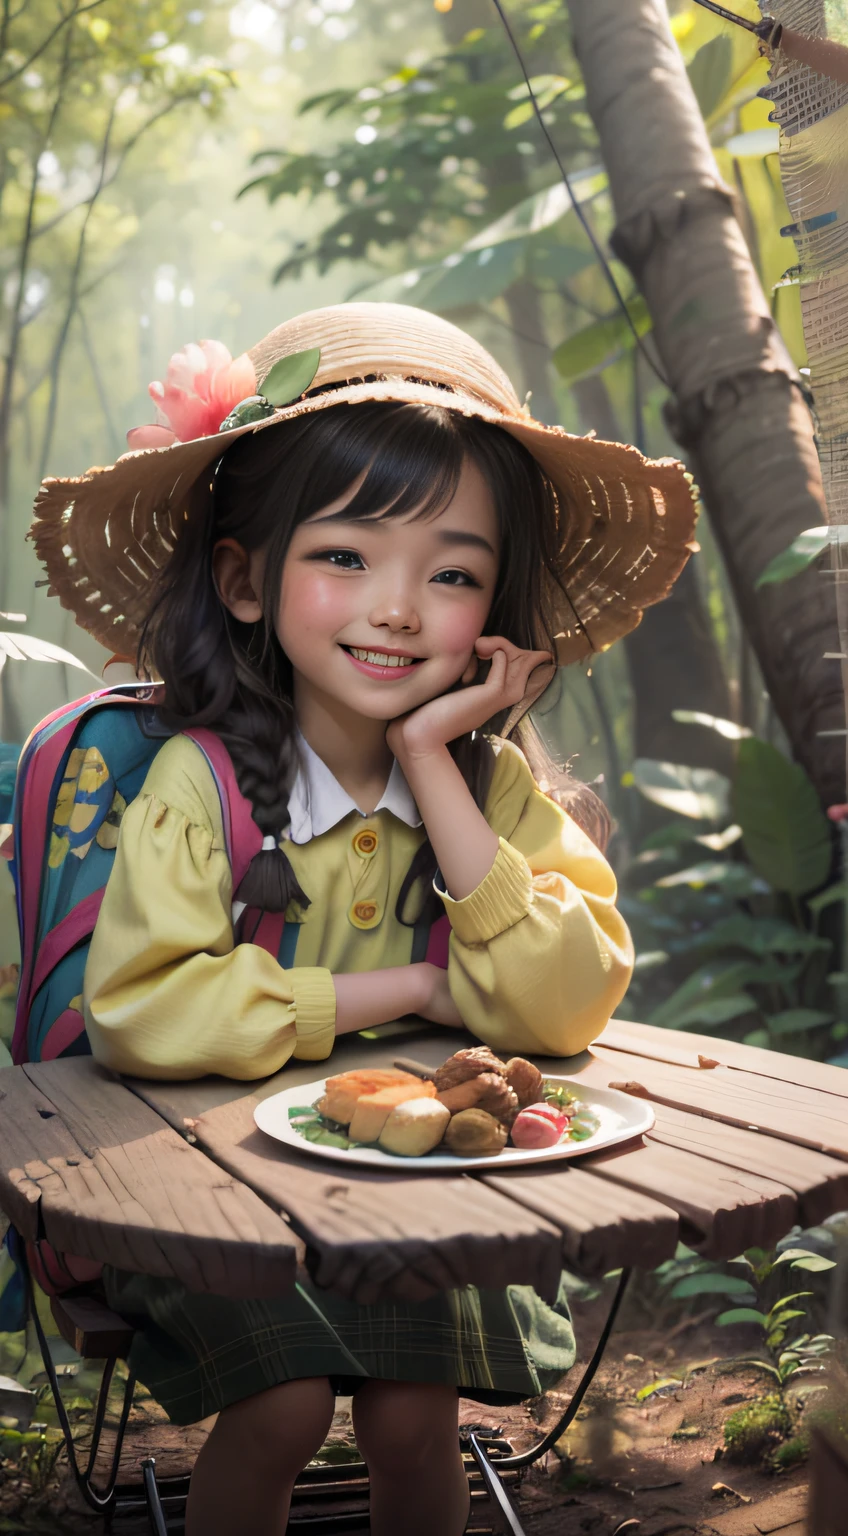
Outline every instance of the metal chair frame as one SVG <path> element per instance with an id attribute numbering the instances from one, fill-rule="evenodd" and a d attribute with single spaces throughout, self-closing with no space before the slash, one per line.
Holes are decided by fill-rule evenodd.
<path id="1" fill-rule="evenodd" d="M 58 1377 L 35 1301 L 32 1279 L 22 1245 L 20 1254 L 29 1314 L 32 1318 L 75 1482 L 87 1506 L 103 1516 L 110 1528 L 115 1517 L 141 1508 L 141 1491 L 151 1536 L 169 1536 L 163 1500 L 184 1507 L 186 1491 L 164 1492 L 157 1481 L 154 1457 L 142 1462 L 142 1489 L 118 1490 L 119 1463 L 137 1379 L 131 1373 L 127 1376 L 109 1474 L 105 1486 L 96 1487 L 93 1480 L 104 1425 L 109 1393 L 117 1357 L 105 1359 L 96 1408 L 87 1463 L 84 1470 L 77 1457 L 72 1428 L 62 1397 Z M 631 1271 L 622 1270 L 606 1321 L 593 1354 L 566 1409 L 554 1426 L 534 1446 L 515 1454 L 498 1432 L 470 1425 L 459 1438 L 468 1445 L 491 1502 L 509 1536 L 525 1536 L 516 1508 L 501 1477 L 504 1472 L 517 1472 L 519 1477 L 557 1443 L 574 1419 L 600 1365 L 621 1306 Z M 320 1522 L 321 1531 L 352 1529 L 355 1520 L 361 1530 L 361 1518 L 341 1513 Z M 330 1470 L 336 1482 L 368 1476 L 364 1461 Z M 305 1522 L 294 1519 L 290 1524 L 291 1531 L 308 1528 L 317 1533 L 318 1528 L 312 1520 Z M 313 1471 L 303 1475 L 308 1482 L 320 1483 L 322 1478 Z"/>

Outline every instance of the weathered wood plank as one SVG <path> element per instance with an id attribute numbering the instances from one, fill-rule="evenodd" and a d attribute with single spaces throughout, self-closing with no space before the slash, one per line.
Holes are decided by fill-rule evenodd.
<path id="1" fill-rule="evenodd" d="M 716 1037 L 613 1019 L 595 1043 L 600 1046 L 654 1059 L 696 1067 L 700 1056 L 728 1067 L 848 1099 L 848 1070 L 812 1060 Z"/>
<path id="2" fill-rule="evenodd" d="M 672 1108 L 666 1105 L 656 1105 L 657 1122 L 648 1139 L 698 1154 L 733 1168 L 775 1179 L 793 1191 L 798 1201 L 798 1219 L 802 1225 L 816 1225 L 831 1215 L 848 1207 L 848 1165 L 809 1148 L 784 1141 L 777 1143 L 773 1137 Z"/>
<path id="3" fill-rule="evenodd" d="M 798 1085 L 789 1085 L 741 1070 L 722 1067 L 711 1070 L 696 1070 L 594 1045 L 586 1058 L 575 1058 L 570 1075 L 587 1082 L 619 1087 L 634 1094 L 743 1128 L 753 1128 L 781 1140 L 816 1149 L 842 1160 L 848 1160 L 848 1119 L 841 1098 Z"/>
<path id="4" fill-rule="evenodd" d="M 714 1258 L 731 1258 L 751 1246 L 770 1247 L 790 1229 L 797 1218 L 797 1198 L 791 1190 L 774 1179 L 717 1163 L 706 1157 L 648 1140 L 642 1145 L 630 1145 L 589 1156 L 580 1164 L 597 1178 L 609 1180 L 643 1194 L 648 1194 L 675 1210 L 684 1224 L 682 1237 L 706 1256 Z"/>
<path id="5" fill-rule="evenodd" d="M 561 1234 L 552 1222 L 464 1176 L 417 1176 L 333 1167 L 297 1155 L 259 1131 L 252 1118 L 257 1098 L 249 1095 L 191 1118 L 198 1145 L 275 1208 L 283 1210 L 307 1246 L 306 1264 L 316 1283 L 365 1305 L 390 1296 L 416 1300 L 438 1291 L 472 1283 L 491 1286 L 525 1282 L 549 1297 L 555 1294 L 562 1262 Z M 182 1094 L 182 1107 L 191 1107 L 191 1093 Z M 156 1099 L 156 1085 L 147 1084 L 147 1091 Z"/>
<path id="6" fill-rule="evenodd" d="M 657 1199 L 633 1191 L 622 1184 L 597 1178 L 574 1165 L 557 1170 L 533 1167 L 506 1173 L 489 1172 L 475 1176 L 478 1181 L 548 1218 L 561 1229 L 563 1260 L 566 1266 L 588 1276 L 598 1276 L 618 1267 L 652 1268 L 674 1255 L 679 1235 L 679 1221 L 676 1213 Z"/>
<path id="7" fill-rule="evenodd" d="M 237 1296 L 274 1295 L 294 1286 L 298 1248 L 292 1232 L 256 1196 L 182 1139 L 152 1110 L 88 1058 L 81 1058 L 6 1069 L 0 1075 L 0 1144 L 4 1150 L 0 1174 L 0 1200 L 28 1238 L 44 1235 L 58 1249 L 142 1273 L 179 1278 L 190 1290 Z"/>

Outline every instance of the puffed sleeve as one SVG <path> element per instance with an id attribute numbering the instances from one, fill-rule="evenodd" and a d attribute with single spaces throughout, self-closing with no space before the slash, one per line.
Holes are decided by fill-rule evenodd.
<path id="1" fill-rule="evenodd" d="M 616 908 L 616 881 L 610 866 L 591 840 L 555 803 L 539 791 L 521 751 L 508 742 L 500 750 L 484 814 L 499 838 L 499 851 L 487 876 L 469 896 L 457 901 L 440 892 L 452 926 L 448 974 L 451 994 L 468 1028 L 497 1052 L 566 1055 L 580 1052 L 601 1032 L 626 991 L 632 970 L 633 948 L 626 925 Z"/>
<path id="2" fill-rule="evenodd" d="M 86 1025 L 94 1057 L 113 1070 L 156 1078 L 181 1079 L 216 1073 L 239 1079 L 254 1079 L 277 1071 L 291 1056 L 320 1060 L 329 1055 L 334 1041 L 335 991 L 329 970 L 301 967 L 284 970 L 268 952 L 250 943 L 235 944 L 231 917 L 232 885 L 216 786 L 205 760 L 190 738 L 174 737 L 157 755 L 142 791 L 123 816 L 114 863 L 91 944 L 83 985 Z"/>

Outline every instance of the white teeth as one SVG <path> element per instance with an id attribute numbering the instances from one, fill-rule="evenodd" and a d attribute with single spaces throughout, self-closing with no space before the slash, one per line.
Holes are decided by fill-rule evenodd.
<path id="1" fill-rule="evenodd" d="M 376 665 L 391 667 L 405 667 L 413 665 L 413 658 L 404 657 L 349 647 L 351 654 L 357 659 Z"/>

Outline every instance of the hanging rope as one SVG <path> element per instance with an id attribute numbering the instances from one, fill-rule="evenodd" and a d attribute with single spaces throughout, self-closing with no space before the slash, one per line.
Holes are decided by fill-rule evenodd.
<path id="1" fill-rule="evenodd" d="M 522 53 L 500 0 L 492 0 L 521 71 L 537 121 L 558 169 L 572 206 L 588 238 L 623 316 L 634 338 L 635 343 L 658 379 L 665 387 L 669 387 L 668 380 L 651 355 L 637 329 L 604 251 L 591 226 L 574 192 L 567 172 L 545 121 L 530 78 Z"/>

